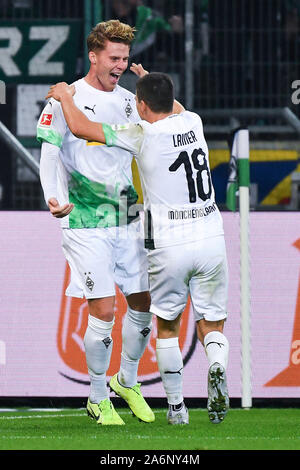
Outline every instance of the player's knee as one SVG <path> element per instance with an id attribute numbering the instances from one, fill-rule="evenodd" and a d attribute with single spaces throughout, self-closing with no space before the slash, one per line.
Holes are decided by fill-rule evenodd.
<path id="1" fill-rule="evenodd" d="M 147 292 L 133 293 L 126 297 L 129 307 L 133 310 L 141 312 L 148 312 L 150 308 L 151 301 L 151 297 L 148 291 Z"/>
<path id="2" fill-rule="evenodd" d="M 166 320 L 159 317 L 157 317 L 157 322 L 158 338 L 162 339 L 166 339 L 174 337 L 178 337 L 179 333 L 179 328 L 180 324 L 178 320 L 179 319 L 171 320 Z"/>
<path id="3" fill-rule="evenodd" d="M 105 322 L 109 322 L 113 321 L 114 317 L 114 300 L 113 300 L 109 298 L 105 298 L 101 299 L 89 299 L 88 302 L 89 308 L 89 312 L 92 316 L 97 318 Z"/>
<path id="4" fill-rule="evenodd" d="M 113 310 L 105 309 L 100 309 L 98 310 L 93 312 L 92 315 L 100 320 L 104 321 L 105 322 L 109 322 L 113 321 L 114 317 L 114 312 Z"/>

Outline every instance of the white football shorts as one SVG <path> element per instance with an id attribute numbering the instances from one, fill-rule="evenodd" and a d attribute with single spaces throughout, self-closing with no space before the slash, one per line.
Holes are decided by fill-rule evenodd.
<path id="1" fill-rule="evenodd" d="M 125 296 L 135 293 L 149 291 L 147 267 L 147 253 L 144 247 L 144 240 L 141 229 L 140 221 L 135 221 L 128 225 L 119 227 L 71 229 L 67 228 L 62 230 L 62 248 L 69 265 L 71 273 L 71 281 L 65 292 L 67 296 L 90 299 L 95 298 L 101 298 L 115 295 L 115 285 L 116 283 Z"/>
<path id="2" fill-rule="evenodd" d="M 148 250 L 149 278 L 151 301 L 150 312 L 166 320 L 174 320 L 185 309 L 189 294 L 193 306 L 195 322 L 202 319 L 209 321 L 218 321 L 227 318 L 227 312 L 228 271 L 225 242 L 223 235 L 197 241 L 152 250 Z"/>

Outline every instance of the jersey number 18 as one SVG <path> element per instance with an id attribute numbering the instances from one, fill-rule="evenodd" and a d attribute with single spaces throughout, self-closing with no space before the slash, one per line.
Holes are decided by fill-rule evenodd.
<path id="1" fill-rule="evenodd" d="M 183 164 L 185 170 L 189 194 L 189 201 L 192 203 L 196 202 L 197 195 L 196 194 L 196 187 L 197 185 L 197 191 L 199 198 L 205 201 L 211 197 L 212 189 L 212 184 L 210 172 L 207 163 L 206 156 L 203 150 L 201 148 L 193 150 L 191 157 L 191 159 L 187 151 L 182 151 L 174 162 L 169 168 L 169 172 L 176 172 L 179 167 Z M 196 184 L 195 183 L 193 175 L 193 171 L 191 161 L 192 161 L 194 169 L 197 170 L 196 177 Z M 202 165 L 199 161 L 200 154 L 203 158 L 203 162 Z M 204 178 L 206 179 L 206 184 L 207 188 L 205 192 L 204 185 Z"/>

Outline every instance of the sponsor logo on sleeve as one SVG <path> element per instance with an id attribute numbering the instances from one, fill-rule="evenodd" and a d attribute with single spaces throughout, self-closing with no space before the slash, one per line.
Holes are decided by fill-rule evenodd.
<path id="1" fill-rule="evenodd" d="M 45 126 L 47 127 L 51 126 L 53 115 L 48 113 L 43 113 L 42 118 L 41 116 L 40 124 L 41 126 Z"/>

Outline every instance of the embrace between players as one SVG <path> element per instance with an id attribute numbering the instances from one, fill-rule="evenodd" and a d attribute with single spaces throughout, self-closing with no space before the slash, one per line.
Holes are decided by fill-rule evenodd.
<path id="1" fill-rule="evenodd" d="M 145 422 L 154 422 L 154 414 L 142 395 L 138 381 L 138 364 L 150 339 L 153 313 L 157 319 L 156 358 L 168 404 L 167 421 L 172 425 L 189 423 L 189 414 L 183 397 L 183 361 L 178 341 L 181 316 L 190 294 L 198 338 L 204 347 L 208 362 L 208 416 L 212 423 L 221 423 L 229 408 L 226 374 L 229 345 L 223 329 L 227 314 L 228 271 L 222 218 L 216 204 L 209 166 L 208 150 L 200 117 L 189 111 L 174 99 L 173 83 L 167 74 L 146 72 L 141 65 L 133 64 L 129 69 L 137 75 L 136 96 L 118 84 L 121 75 L 127 69 L 131 43 L 134 39 L 134 28 L 115 20 L 96 24 L 87 39 L 90 69 L 86 76 L 71 85 L 60 83 L 51 87 L 47 96 L 49 100 L 40 118 L 37 128 L 37 137 L 41 144 L 40 176 L 46 202 L 53 216 L 61 219 L 63 250 L 71 270 L 71 281 L 65 295 L 87 298 L 89 308 L 88 324 L 84 338 L 86 359 L 91 386 L 87 406 L 87 413 L 101 425 L 125 424 L 110 400 L 106 379 L 113 343 L 111 335 L 114 322 L 115 288 L 116 283 L 126 298 L 128 306 L 122 329 L 122 348 L 120 370 L 109 382 L 110 388 L 127 402 L 133 413 Z M 133 154 L 137 161 L 144 199 L 144 217 L 148 227 L 143 237 L 138 236 L 140 220 L 128 216 L 130 207 L 136 203 L 137 197 L 132 181 L 131 164 Z M 86 272 L 93 281 L 92 291 L 86 281 Z M 184 217 L 170 217 L 170 213 L 192 215 Z M 43 118 L 46 114 L 48 118 L 46 125 Z M 210 206 L 215 210 L 205 211 Z"/>

